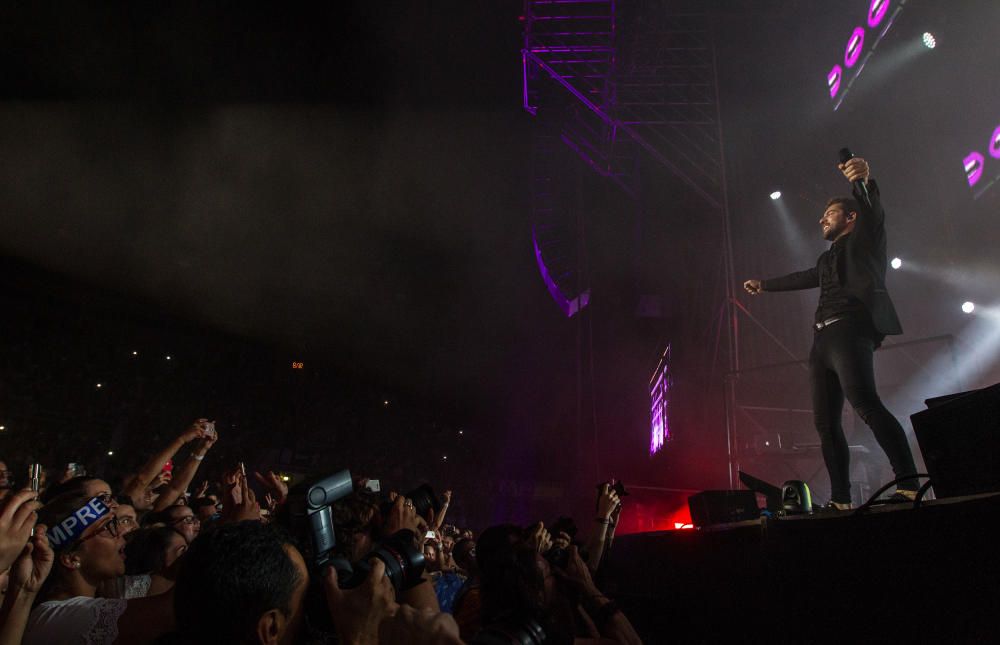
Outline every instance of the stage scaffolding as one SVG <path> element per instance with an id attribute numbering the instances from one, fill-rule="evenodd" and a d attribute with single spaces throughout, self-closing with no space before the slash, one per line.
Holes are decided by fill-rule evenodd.
<path id="1" fill-rule="evenodd" d="M 720 259 L 726 284 L 723 305 L 727 374 L 739 374 L 738 329 L 722 124 L 720 113 L 714 18 L 704 3 L 682 3 L 663 0 L 526 0 L 524 5 L 523 88 L 523 108 L 539 120 L 533 147 L 531 197 L 532 233 L 539 270 L 553 298 L 568 317 L 582 311 L 591 300 L 586 271 L 583 221 L 556 183 L 557 153 L 568 148 L 598 175 L 612 181 L 635 206 L 637 217 L 643 212 L 642 165 L 651 161 L 673 174 L 703 201 L 705 216 L 719 220 L 722 239 Z M 735 485 L 736 434 L 735 379 L 727 377 L 724 382 L 730 489 Z"/>

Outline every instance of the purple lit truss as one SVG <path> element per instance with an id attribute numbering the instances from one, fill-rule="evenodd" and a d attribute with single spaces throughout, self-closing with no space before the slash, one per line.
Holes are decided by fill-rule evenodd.
<path id="1" fill-rule="evenodd" d="M 586 289 L 576 295 L 564 293 L 563 287 L 557 282 L 558 270 L 550 268 L 547 264 L 540 244 L 539 227 L 536 223 L 532 228 L 532 240 L 537 264 L 544 282 L 551 296 L 566 316 L 571 317 L 589 304 L 590 290 Z"/>
<path id="2" fill-rule="evenodd" d="M 650 381 L 651 427 L 650 452 L 651 456 L 658 452 L 671 437 L 669 422 L 669 411 L 671 380 L 670 361 L 670 345 L 668 344 L 662 355 Z"/>
<path id="3" fill-rule="evenodd" d="M 665 168 L 698 194 L 714 212 L 722 209 L 725 195 L 714 48 L 711 12 L 687 10 L 659 0 L 524 0 L 524 46 L 521 52 L 523 108 L 536 119 L 531 169 L 532 237 L 536 261 L 546 287 L 564 314 L 570 316 L 584 309 L 590 300 L 584 231 L 587 215 L 579 190 L 566 190 L 577 184 L 578 170 L 571 157 L 578 157 L 590 171 L 615 184 L 630 201 L 640 204 L 640 168 L 649 161 Z"/>

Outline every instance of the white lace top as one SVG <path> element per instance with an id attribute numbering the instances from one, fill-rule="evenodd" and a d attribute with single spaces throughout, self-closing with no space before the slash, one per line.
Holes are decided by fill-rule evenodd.
<path id="1" fill-rule="evenodd" d="M 144 575 L 128 576 L 124 576 L 124 591 L 122 597 L 126 599 L 147 597 L 151 584 L 151 576 L 147 574 Z"/>
<path id="2" fill-rule="evenodd" d="M 102 584 L 98 589 L 98 593 L 99 597 L 110 598 L 122 598 L 127 599 L 147 597 L 151 583 L 151 574 L 129 576 L 131 575 L 120 576 L 107 583 Z"/>
<path id="3" fill-rule="evenodd" d="M 118 637 L 118 619 L 126 609 L 127 601 L 123 599 L 90 598 L 82 596 L 60 601 L 50 601 L 39 604 L 30 614 L 22 645 L 47 645 L 55 643 L 65 644 L 96 645 L 112 644 Z"/>

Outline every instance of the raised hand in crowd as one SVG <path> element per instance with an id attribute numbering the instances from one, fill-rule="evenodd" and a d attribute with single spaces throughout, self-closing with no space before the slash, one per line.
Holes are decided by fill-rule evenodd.
<path id="1" fill-rule="evenodd" d="M 613 601 L 606 597 L 594 583 L 588 566 L 583 560 L 576 546 L 572 544 L 568 550 L 568 559 L 564 569 L 552 568 L 553 575 L 577 590 L 582 600 L 582 606 L 598 629 L 602 637 L 621 643 L 632 645 L 641 645 L 641 640 L 631 624 Z"/>
<path id="2" fill-rule="evenodd" d="M 433 517 L 429 520 L 431 528 L 436 532 L 440 531 L 441 526 L 442 526 L 450 504 L 452 496 L 452 490 L 446 490 L 443 494 L 443 501 L 440 513 L 436 519 L 436 521 Z"/>
<path id="3" fill-rule="evenodd" d="M 0 572 L 7 570 L 23 551 L 37 519 L 36 510 L 42 506 L 37 500 L 38 493 L 30 490 L 23 490 L 7 497 L 0 513 Z"/>
<path id="4" fill-rule="evenodd" d="M 0 645 L 16 645 L 20 643 L 33 605 L 44 583 L 51 571 L 55 557 L 46 537 L 47 526 L 38 523 L 34 534 L 26 544 L 22 544 L 22 551 L 12 565 L 0 616 Z"/>
<path id="5" fill-rule="evenodd" d="M 620 503 L 619 496 L 609 483 L 604 483 L 599 490 L 597 505 L 597 517 L 609 519 L 614 511 L 619 507 Z"/>
<path id="6" fill-rule="evenodd" d="M 154 504 L 154 510 L 162 510 L 174 504 L 187 490 L 193 480 L 207 453 L 215 445 L 219 437 L 214 428 L 214 422 L 209 422 L 203 419 L 199 419 L 191 427 L 198 426 L 194 432 L 202 434 L 200 438 L 193 440 L 190 454 L 182 466 L 172 475 L 169 484 L 156 500 Z"/>
<path id="7" fill-rule="evenodd" d="M 245 478 L 242 465 L 238 465 L 232 469 L 222 474 L 222 481 L 226 494 L 226 499 L 221 500 L 224 504 L 235 499 L 236 503 L 242 502 L 242 488 L 237 485 L 241 477 Z"/>
<path id="8" fill-rule="evenodd" d="M 621 500 L 612 486 L 608 483 L 602 483 L 598 491 L 597 511 L 594 521 L 593 529 L 589 535 L 586 545 L 586 551 L 589 555 L 587 563 L 591 571 L 596 571 L 603 557 L 608 541 L 613 533 L 612 528 L 616 521 L 621 508 Z"/>
<path id="9" fill-rule="evenodd" d="M 391 535 L 403 529 L 407 529 L 422 537 L 420 519 L 417 515 L 414 503 L 410 500 L 400 495 L 397 495 L 390 508 L 388 515 L 385 519 L 385 531 L 387 535 Z"/>
<path id="10" fill-rule="evenodd" d="M 336 570 L 332 567 L 327 568 L 324 577 L 324 583 L 329 611 L 340 642 L 345 645 L 374 645 L 379 643 L 379 629 L 382 622 L 396 613 L 399 609 L 392 585 L 385 573 L 385 564 L 376 558 L 371 561 L 372 568 L 366 580 L 358 588 L 347 590 L 339 588 Z M 405 640 L 389 642 L 409 642 Z"/>
<path id="11" fill-rule="evenodd" d="M 565 549 L 569 548 L 572 541 L 572 539 L 570 535 L 564 531 L 560 531 L 557 535 L 553 537 L 553 547 Z"/>
<path id="12" fill-rule="evenodd" d="M 434 528 L 435 524 L 434 519 L 435 513 L 433 508 L 428 508 L 428 519 L 418 515 L 416 519 L 417 523 L 417 530 L 416 532 L 418 536 L 425 536 L 433 532 L 437 538 L 439 532 Z"/>
<path id="13" fill-rule="evenodd" d="M 273 493 L 273 497 L 275 505 L 279 505 L 284 504 L 287 499 L 289 489 L 287 484 L 281 480 L 281 477 L 272 471 L 268 471 L 266 476 L 258 472 L 254 473 L 256 479 Z"/>
<path id="14" fill-rule="evenodd" d="M 412 530 L 416 547 L 421 549 L 427 529 L 427 523 L 424 519 L 417 515 L 414 503 L 401 495 L 397 495 L 390 508 L 384 524 L 384 533 L 389 536 L 403 529 Z M 432 584 L 421 583 L 405 592 L 402 601 L 418 608 L 440 611 L 440 607 Z M 429 573 L 424 571 L 424 579 L 426 583 L 430 581 Z"/>
<path id="15" fill-rule="evenodd" d="M 134 478 L 131 478 L 123 493 L 134 499 L 141 499 L 144 495 L 145 491 L 163 471 L 164 467 L 182 447 L 197 440 L 206 438 L 209 433 L 209 421 L 205 419 L 197 419 L 165 447 L 151 457 L 143 466 Z"/>
<path id="16" fill-rule="evenodd" d="M 530 527 L 527 532 L 526 541 L 538 554 L 543 554 L 549 551 L 553 544 L 551 536 L 545 527 L 543 522 L 540 522 Z"/>
<path id="17" fill-rule="evenodd" d="M 47 526 L 43 524 L 36 524 L 35 533 L 24 546 L 21 554 L 11 567 L 10 576 L 7 593 L 18 592 L 28 594 L 34 597 L 41 591 L 42 585 L 51 571 L 55 558 L 54 552 L 50 545 L 46 534 Z"/>
<path id="18" fill-rule="evenodd" d="M 235 477 L 235 481 L 227 487 L 223 503 L 222 522 L 239 522 L 249 520 L 259 521 L 261 519 L 260 506 L 253 491 L 250 487 L 246 477 L 239 472 Z"/>

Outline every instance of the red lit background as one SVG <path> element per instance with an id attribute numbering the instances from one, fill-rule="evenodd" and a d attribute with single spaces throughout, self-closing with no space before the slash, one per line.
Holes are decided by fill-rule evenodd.
<path id="1" fill-rule="evenodd" d="M 698 491 L 694 490 L 627 487 L 629 494 L 625 499 L 616 535 L 622 535 L 653 531 L 672 530 L 691 527 L 691 519 L 687 499 Z"/>

